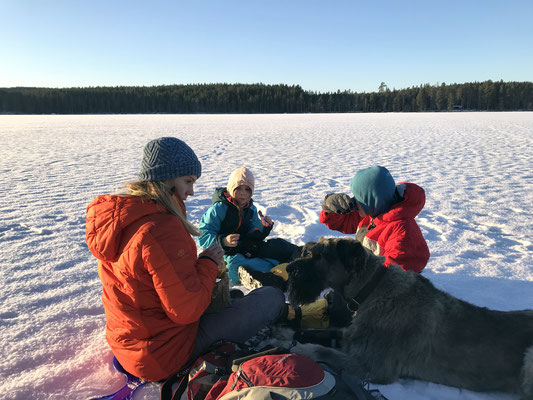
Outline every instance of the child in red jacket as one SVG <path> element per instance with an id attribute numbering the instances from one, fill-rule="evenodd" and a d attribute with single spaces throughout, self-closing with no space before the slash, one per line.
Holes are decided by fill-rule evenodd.
<path id="1" fill-rule="evenodd" d="M 331 229 L 346 233 L 355 233 L 358 241 L 362 243 L 365 248 L 374 254 L 385 257 L 385 265 L 395 264 L 401 266 L 405 270 L 421 272 L 429 259 L 430 253 L 426 242 L 415 219 L 424 206 L 425 202 L 425 191 L 414 183 L 401 183 L 397 185 L 390 173 L 386 168 L 379 166 L 373 166 L 357 172 L 350 182 L 350 188 L 354 198 L 342 193 L 326 195 L 322 205 L 322 211 L 319 220 Z"/>

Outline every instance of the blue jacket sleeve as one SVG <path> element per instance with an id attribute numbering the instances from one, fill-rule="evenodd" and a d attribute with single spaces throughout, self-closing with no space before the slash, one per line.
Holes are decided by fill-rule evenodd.
<path id="1" fill-rule="evenodd" d="M 202 216 L 199 226 L 200 236 L 198 240 L 201 247 L 206 248 L 210 246 L 215 242 L 225 249 L 225 247 L 222 242 L 223 238 L 219 234 L 222 222 L 226 214 L 227 209 L 227 205 L 219 202 L 211 206 Z"/>

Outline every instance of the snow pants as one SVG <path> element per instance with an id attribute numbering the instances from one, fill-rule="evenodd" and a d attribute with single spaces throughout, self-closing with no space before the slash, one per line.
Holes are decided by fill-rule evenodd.
<path id="1" fill-rule="evenodd" d="M 238 266 L 247 266 L 254 270 L 265 272 L 269 272 L 272 268 L 281 263 L 290 262 L 298 251 L 299 247 L 281 238 L 274 238 L 260 243 L 257 250 L 256 257 L 249 258 L 240 253 L 233 255 L 228 255 L 224 256 L 230 280 L 233 282 L 239 282 L 238 271 Z"/>
<path id="2" fill-rule="evenodd" d="M 193 360 L 206 351 L 212 343 L 224 339 L 239 342 L 244 342 L 255 334 L 262 328 L 274 323 L 282 316 L 285 305 L 285 297 L 282 291 L 278 288 L 266 286 L 252 291 L 247 295 L 239 299 L 234 299 L 231 305 L 217 312 L 207 313 L 201 317 L 195 345 L 195 349 L 191 359 Z"/>

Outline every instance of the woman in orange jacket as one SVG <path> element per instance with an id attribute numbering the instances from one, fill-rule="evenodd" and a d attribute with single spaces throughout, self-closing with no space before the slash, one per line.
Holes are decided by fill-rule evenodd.
<path id="1" fill-rule="evenodd" d="M 145 147 L 139 180 L 126 184 L 125 194 L 99 196 L 88 205 L 87 212 L 86 237 L 89 249 L 98 260 L 98 273 L 103 285 L 102 297 L 106 318 L 106 338 L 114 355 L 128 372 L 145 380 L 156 381 L 164 379 L 177 372 L 192 358 L 202 353 L 213 343 L 221 339 L 244 341 L 256 333 L 259 329 L 280 317 L 284 309 L 284 295 L 278 288 L 266 287 L 254 291 L 216 313 L 206 313 L 224 253 L 218 244 L 214 244 L 197 255 L 196 245 L 191 236 L 199 236 L 199 231 L 186 218 L 184 201 L 194 193 L 193 185 L 201 174 L 201 164 L 191 148 L 181 140 L 169 136 L 150 141 Z"/>

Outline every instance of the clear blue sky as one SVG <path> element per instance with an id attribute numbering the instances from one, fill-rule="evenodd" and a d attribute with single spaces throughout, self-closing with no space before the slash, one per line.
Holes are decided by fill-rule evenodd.
<path id="1" fill-rule="evenodd" d="M 533 81 L 533 0 L 430 0 L 416 1 L 254 0 L 189 0 L 185 1 L 129 0 L 0 0 L 0 87 L 26 86 L 69 87 L 178 84 L 223 82 L 234 83 L 300 84 L 304 89 L 323 92 L 340 90 L 375 91 L 383 80 L 392 90 L 423 84 L 454 83 L 488 80 Z"/>

